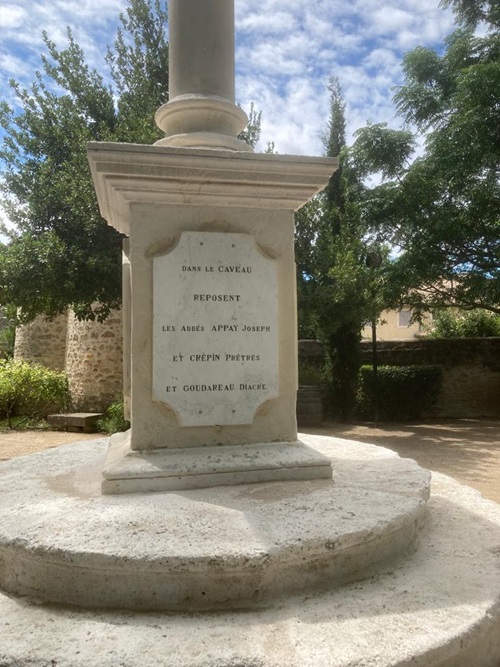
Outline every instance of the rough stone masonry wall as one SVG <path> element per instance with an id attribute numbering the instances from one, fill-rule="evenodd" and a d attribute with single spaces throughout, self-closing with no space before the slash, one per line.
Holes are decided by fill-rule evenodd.
<path id="1" fill-rule="evenodd" d="M 72 410 L 79 411 L 102 412 L 122 391 L 122 338 L 121 311 L 115 311 L 106 322 L 79 322 L 71 311 L 51 321 L 39 316 L 32 323 L 17 328 L 14 357 L 41 364 L 54 370 L 66 370 L 72 399 Z"/>
<path id="2" fill-rule="evenodd" d="M 416 341 L 382 341 L 377 345 L 379 365 L 420 365 L 433 364 L 441 366 L 443 374 L 441 390 L 436 407 L 428 416 L 439 418 L 500 418 L 500 338 L 476 338 L 472 339 L 423 339 Z M 362 355 L 362 363 L 371 364 L 371 343 L 361 343 Z"/>
<path id="3" fill-rule="evenodd" d="M 64 314 L 50 321 L 41 316 L 37 317 L 33 322 L 16 328 L 14 359 L 38 363 L 54 370 L 61 371 L 65 368 L 67 326 L 68 316 Z"/>
<path id="4" fill-rule="evenodd" d="M 122 366 L 122 322 L 121 311 L 114 311 L 104 323 L 80 321 L 70 312 L 68 319 L 68 327 L 66 357 L 66 367 L 74 411 L 101 412 L 118 396 L 122 394 L 123 371 Z"/>

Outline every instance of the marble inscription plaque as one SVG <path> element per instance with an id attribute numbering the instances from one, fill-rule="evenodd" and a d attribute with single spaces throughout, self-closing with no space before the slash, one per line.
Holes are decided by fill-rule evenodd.
<path id="1" fill-rule="evenodd" d="M 278 381 L 277 263 L 263 254 L 250 235 L 184 231 L 177 244 L 169 253 L 153 258 L 153 400 L 167 403 L 176 413 L 181 426 L 252 424 L 256 409 L 264 402 L 278 394 Z"/>

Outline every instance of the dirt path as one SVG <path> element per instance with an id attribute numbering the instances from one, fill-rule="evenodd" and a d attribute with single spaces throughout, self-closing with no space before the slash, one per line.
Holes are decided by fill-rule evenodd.
<path id="1" fill-rule="evenodd" d="M 86 434 L 61 432 L 42 430 L 6 430 L 2 429 L 0 432 L 0 461 L 6 460 L 16 456 L 25 455 L 66 444 L 72 443 L 81 440 L 95 439 L 103 436 L 100 434 Z"/>
<path id="2" fill-rule="evenodd" d="M 459 420 L 451 422 L 414 424 L 385 424 L 376 429 L 373 425 L 345 425 L 333 423 L 324 424 L 321 428 L 303 429 L 304 432 L 322 434 L 380 445 L 395 451 L 404 457 L 413 458 L 423 467 L 447 474 L 459 481 L 479 490 L 485 497 L 500 503 L 500 421 Z M 99 434 L 81 434 L 47 431 L 4 431 L 0 432 L 0 461 L 73 442 L 104 437 Z"/>

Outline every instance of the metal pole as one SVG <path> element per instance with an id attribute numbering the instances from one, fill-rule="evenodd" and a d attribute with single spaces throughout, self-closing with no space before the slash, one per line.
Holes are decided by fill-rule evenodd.
<path id="1" fill-rule="evenodd" d="M 376 331 L 377 313 L 375 302 L 377 291 L 377 281 L 374 279 L 372 290 L 373 307 L 372 322 L 372 371 L 373 381 L 372 385 L 373 393 L 373 401 L 375 426 L 378 427 L 379 417 L 378 383 L 378 369 L 377 346 L 377 335 Z M 367 254 L 365 262 L 366 266 L 371 269 L 377 269 L 380 267 L 382 260 L 382 255 L 378 252 L 374 251 Z"/>
<path id="2" fill-rule="evenodd" d="M 376 320 L 376 316 L 374 316 L 372 320 L 372 365 L 373 385 L 372 383 L 373 391 L 373 398 L 374 414 L 375 426 L 378 427 L 379 417 L 378 387 L 378 368 L 377 345 Z"/>

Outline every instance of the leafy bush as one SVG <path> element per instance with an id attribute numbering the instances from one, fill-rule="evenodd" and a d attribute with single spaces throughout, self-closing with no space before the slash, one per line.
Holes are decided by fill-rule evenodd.
<path id="1" fill-rule="evenodd" d="M 299 380 L 299 385 L 322 385 L 325 381 L 325 376 L 323 360 L 318 363 L 310 362 L 299 362 L 298 370 Z"/>
<path id="2" fill-rule="evenodd" d="M 0 308 L 0 353 L 3 358 L 12 358 L 14 354 L 15 334 L 17 319 L 17 310 L 15 307 L 7 305 Z"/>
<path id="3" fill-rule="evenodd" d="M 130 422 L 125 419 L 124 414 L 124 404 L 122 398 L 114 402 L 109 406 L 101 419 L 97 421 L 97 428 L 101 431 L 110 435 L 117 432 L 126 431 L 130 426 Z"/>
<path id="4" fill-rule="evenodd" d="M 440 389 L 442 372 L 440 366 L 411 366 L 379 366 L 377 376 L 377 391 L 379 419 L 386 421 L 403 421 L 420 419 L 423 413 L 433 407 L 437 399 Z M 374 393 L 373 370 L 370 365 L 361 366 L 357 399 L 358 413 L 362 418 L 374 418 Z"/>
<path id="5" fill-rule="evenodd" d="M 457 338 L 480 337 L 489 337 L 500 336 L 500 316 L 491 312 L 480 309 L 477 309 L 466 313 L 457 315 L 449 311 L 441 311 L 434 316 L 433 323 L 433 329 L 430 335 L 434 338 Z"/>
<path id="6" fill-rule="evenodd" d="M 50 410 L 59 410 L 65 407 L 69 401 L 69 395 L 67 379 L 64 373 L 54 371 L 37 364 L 32 364 L 25 361 L 16 361 L 9 359 L 0 361 L 0 415 L 8 420 L 9 426 L 13 427 L 13 415 L 25 415 L 27 419 L 32 419 L 46 415 Z"/>

